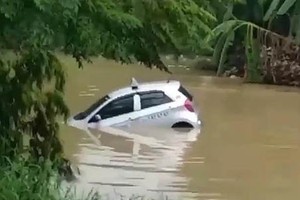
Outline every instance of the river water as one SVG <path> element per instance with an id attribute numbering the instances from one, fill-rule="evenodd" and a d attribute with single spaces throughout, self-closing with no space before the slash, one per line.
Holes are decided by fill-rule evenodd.
<path id="1" fill-rule="evenodd" d="M 95 60 L 93 64 L 86 64 L 84 69 L 77 69 L 75 62 L 70 58 L 64 58 L 68 74 L 66 93 L 66 98 L 72 114 L 84 109 L 101 96 L 112 90 L 128 85 L 132 76 L 139 81 L 161 80 L 170 78 L 180 80 L 193 94 L 200 110 L 203 124 L 201 130 L 195 130 L 188 133 L 181 133 L 167 129 L 139 130 L 123 130 L 109 129 L 100 131 L 94 130 L 84 131 L 66 126 L 61 127 L 61 138 L 66 156 L 79 168 L 81 173 L 73 184 L 86 193 L 93 188 L 101 193 L 104 199 L 127 199 L 132 196 L 145 196 L 145 198 L 164 199 L 235 200 L 281 200 L 285 199 L 296 200 L 300 199 L 300 157 L 300 94 L 298 89 L 292 88 L 249 84 L 245 84 L 237 79 L 223 79 L 195 72 L 185 71 L 177 72 L 171 75 L 155 70 L 150 70 L 138 65 L 125 66 L 102 60 Z"/>

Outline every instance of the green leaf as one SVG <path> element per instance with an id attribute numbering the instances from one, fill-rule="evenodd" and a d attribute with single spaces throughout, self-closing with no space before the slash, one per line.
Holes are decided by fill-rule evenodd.
<path id="1" fill-rule="evenodd" d="M 2 194 L 5 198 L 2 200 L 18 200 L 19 199 L 17 194 L 14 192 L 12 191 L 14 190 L 4 190 Z"/>
<path id="2" fill-rule="evenodd" d="M 273 13 L 275 12 L 280 2 L 280 0 L 272 0 L 272 2 L 265 15 L 263 19 L 264 21 L 268 21 Z"/>
<path id="3" fill-rule="evenodd" d="M 232 15 L 234 5 L 232 4 L 234 3 L 230 3 L 227 7 L 227 10 L 224 15 L 223 20 L 224 21 L 226 21 L 230 19 L 231 18 L 233 14 Z"/>
<path id="4" fill-rule="evenodd" d="M 223 45 L 221 53 L 220 60 L 218 65 L 217 76 L 220 76 L 223 71 L 225 60 L 226 62 L 227 50 L 228 49 L 230 45 L 231 47 L 233 40 L 234 42 L 235 34 L 234 30 L 233 30 L 231 31 L 230 31 L 226 37 L 226 39 Z"/>
<path id="5" fill-rule="evenodd" d="M 264 4 L 268 1 L 266 0 L 258 0 L 258 4 L 262 7 L 264 6 Z"/>
<path id="6" fill-rule="evenodd" d="M 293 26 L 293 30 L 292 30 L 295 35 L 295 40 L 298 45 L 300 44 L 300 22 L 299 17 L 300 19 L 300 14 L 296 15 L 294 17 L 293 23 L 294 21 Z"/>
<path id="7" fill-rule="evenodd" d="M 291 19 L 290 33 L 295 35 L 295 40 L 297 44 L 300 44 L 300 19 L 299 21 L 300 17 L 300 1 L 297 1 L 294 8 L 293 15 L 292 13 L 291 17 L 290 21 Z"/>
<path id="8" fill-rule="evenodd" d="M 296 1 L 294 12 L 294 15 L 299 15 L 300 13 L 300 1 Z"/>
<path id="9" fill-rule="evenodd" d="M 296 0 L 285 0 L 285 1 L 279 9 L 277 13 L 278 15 L 282 15 L 286 14 L 291 7 L 295 4 Z"/>
<path id="10" fill-rule="evenodd" d="M 227 35 L 226 34 L 222 34 L 218 39 L 216 45 L 214 47 L 213 58 L 213 60 L 218 66 L 219 64 L 222 51 L 226 38 Z"/>
<path id="11" fill-rule="evenodd" d="M 217 59 L 219 60 L 218 65 L 218 69 L 217 74 L 218 76 L 222 73 L 224 64 L 226 60 L 226 56 L 228 47 L 231 45 L 234 40 L 235 36 L 235 31 L 242 27 L 243 26 L 251 24 L 243 21 L 235 20 L 231 20 L 224 22 L 213 30 L 215 34 L 215 36 L 219 36 L 221 34 L 218 41 L 214 52 L 214 57 L 213 55 L 215 62 Z"/>
<path id="12" fill-rule="evenodd" d="M 238 20 L 229 20 L 227 21 L 226 21 L 222 23 L 216 27 L 212 30 L 213 33 L 216 37 L 225 32 L 227 32 L 231 30 L 239 24 L 242 23 Z"/>
<path id="13" fill-rule="evenodd" d="M 145 9 L 143 5 L 143 1 L 139 0 L 132 0 L 133 4 L 133 14 L 138 17 L 142 19 L 144 19 L 145 15 Z"/>

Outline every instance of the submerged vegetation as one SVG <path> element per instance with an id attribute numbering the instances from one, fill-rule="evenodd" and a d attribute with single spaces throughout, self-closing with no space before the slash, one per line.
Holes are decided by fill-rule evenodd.
<path id="1" fill-rule="evenodd" d="M 56 199 L 58 185 L 53 185 L 48 182 L 66 163 L 62 156 L 63 149 L 57 135 L 59 131 L 58 117 L 67 119 L 69 111 L 64 99 L 64 88 L 66 77 L 63 67 L 56 55 L 57 51 L 73 56 L 80 67 L 93 56 L 100 56 L 123 63 L 140 62 L 147 67 L 155 66 L 162 70 L 169 72 L 168 68 L 160 58 L 160 54 L 187 55 L 201 55 L 212 56 L 217 65 L 216 74 L 221 75 L 234 66 L 236 75 L 244 77 L 246 81 L 300 86 L 300 58 L 299 54 L 300 32 L 300 1 L 291 0 L 148 0 L 42 0 L 0 0 L 0 17 L 1 23 L 0 34 L 2 51 L 0 57 L 0 168 L 0 199 L 26 199 L 26 195 L 32 195 L 29 199 Z M 7 58 L 7 51 L 13 52 L 13 56 Z M 21 162 L 19 156 L 24 156 Z"/>

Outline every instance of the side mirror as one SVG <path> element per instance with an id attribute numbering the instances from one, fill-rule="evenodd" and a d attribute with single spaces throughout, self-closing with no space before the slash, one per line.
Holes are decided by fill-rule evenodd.
<path id="1" fill-rule="evenodd" d="M 101 116 L 98 114 L 96 114 L 95 117 L 96 120 L 99 121 L 101 120 Z"/>

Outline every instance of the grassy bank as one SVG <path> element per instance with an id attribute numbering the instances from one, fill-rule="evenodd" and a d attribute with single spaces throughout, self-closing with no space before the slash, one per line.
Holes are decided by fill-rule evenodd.
<path id="1" fill-rule="evenodd" d="M 0 176 L 0 200 L 40 200 L 44 199 L 55 200 L 62 199 L 63 196 L 60 192 L 59 186 L 58 177 L 54 170 L 52 170 L 52 164 L 48 164 L 42 167 L 31 163 L 22 158 L 12 161 L 4 158 L 3 161 L 5 162 L 1 162 L 0 171 L 1 171 Z"/>
<path id="2" fill-rule="evenodd" d="M 1 165 L 0 170 L 1 171 L 0 178 L 0 200 L 76 200 L 100 200 L 101 196 L 97 193 L 92 191 L 86 195 L 82 195 L 79 199 L 76 195 L 76 188 L 68 189 L 64 189 L 61 187 L 60 180 L 59 176 L 51 169 L 50 165 L 46 168 L 42 168 L 39 166 L 29 164 L 22 161 L 15 161 L 5 166 Z"/>
<path id="3" fill-rule="evenodd" d="M 71 192 L 71 190 L 66 191 L 62 189 L 61 184 L 61 180 L 57 172 L 53 170 L 54 164 L 49 162 L 42 166 L 42 167 L 22 158 L 18 158 L 17 160 L 11 161 L 3 157 L 0 167 L 0 200 L 68 200 L 79 199 L 75 197 L 75 193 Z M 95 194 L 91 194 L 86 196 L 81 199 L 83 200 L 98 199 Z"/>
<path id="4" fill-rule="evenodd" d="M 43 167 L 33 164 L 29 161 L 22 158 L 18 158 L 17 160 L 11 161 L 5 158 L 2 158 L 0 164 L 0 200 L 76 200 L 98 200 L 103 199 L 101 195 L 95 191 L 91 191 L 88 193 L 80 195 L 76 194 L 76 188 L 67 188 L 62 186 L 62 181 L 58 173 L 52 167 L 56 164 L 50 163 L 46 163 Z M 138 196 L 133 196 L 128 200 L 146 200 L 150 198 Z M 164 199 L 168 199 L 166 196 Z"/>

